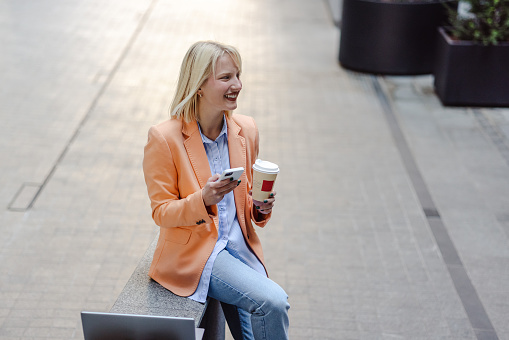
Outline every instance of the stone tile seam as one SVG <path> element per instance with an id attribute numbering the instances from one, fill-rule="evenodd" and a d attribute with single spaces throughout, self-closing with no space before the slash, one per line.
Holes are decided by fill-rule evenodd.
<path id="1" fill-rule="evenodd" d="M 332 8 L 334 5 L 338 5 L 339 8 L 341 2 L 337 1 L 329 0 L 324 0 L 324 4 L 330 20 L 335 27 L 340 28 L 341 24 L 341 18 L 335 16 L 336 11 Z"/>
<path id="2" fill-rule="evenodd" d="M 464 266 L 435 205 L 432 199 L 431 195 L 414 158 L 395 113 L 390 99 L 384 90 L 386 86 L 384 78 L 371 75 L 370 79 L 373 91 L 379 102 L 386 119 L 390 131 L 394 139 L 395 144 L 419 200 L 429 226 L 458 295 L 478 340 L 484 340 L 486 335 L 491 339 L 499 339 L 480 298 Z"/>
<path id="3" fill-rule="evenodd" d="M 16 201 L 17 198 L 27 185 L 32 185 L 35 183 L 25 182 L 23 183 L 7 207 L 8 210 L 16 212 L 23 212 L 31 209 L 40 195 L 47 185 L 55 172 L 58 166 L 63 160 L 67 154 L 71 146 L 78 136 L 82 128 L 86 123 L 102 97 L 111 83 L 121 65 L 131 49 L 144 27 L 158 0 L 152 0 L 137 25 L 108 75 L 106 79 L 89 106 L 89 107 L 73 133 L 42 182 L 39 184 L 39 188 L 34 195 L 25 208 L 19 207 L 12 207 L 12 203 Z"/>
<path id="4" fill-rule="evenodd" d="M 7 207 L 8 210 L 16 212 L 22 212 L 26 211 L 26 206 L 20 206 L 22 205 L 17 206 L 16 203 L 19 197 L 22 196 L 23 191 L 28 187 L 33 187 L 40 189 L 40 183 L 28 182 L 23 182 L 21 186 L 15 194 L 9 203 Z"/>

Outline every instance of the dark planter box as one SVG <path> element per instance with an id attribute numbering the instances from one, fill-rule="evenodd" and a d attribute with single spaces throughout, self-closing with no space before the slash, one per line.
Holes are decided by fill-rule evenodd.
<path id="1" fill-rule="evenodd" d="M 456 41 L 451 39 L 444 29 L 440 27 L 437 51 L 436 62 L 434 70 L 434 82 L 435 90 L 444 105 L 459 106 L 509 106 L 509 43 L 501 43 L 496 46 L 485 46 L 481 44 L 468 41 Z"/>
<path id="2" fill-rule="evenodd" d="M 379 74 L 410 75 L 431 73 L 433 69 L 433 62 L 437 37 L 437 28 L 445 23 L 447 18 L 447 11 L 442 2 L 386 2 L 375 0 L 344 0 L 342 13 L 339 61 L 343 67 L 358 71 Z"/>

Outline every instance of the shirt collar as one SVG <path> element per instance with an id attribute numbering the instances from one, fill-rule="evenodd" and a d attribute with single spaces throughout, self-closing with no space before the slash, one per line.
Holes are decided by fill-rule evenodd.
<path id="1" fill-rule="evenodd" d="M 198 123 L 199 130 L 203 143 L 214 143 L 214 142 L 219 140 L 223 135 L 227 138 L 227 122 L 225 117 L 223 114 L 223 124 L 222 129 L 215 141 L 213 141 L 204 135 L 202 132 L 200 124 Z"/>

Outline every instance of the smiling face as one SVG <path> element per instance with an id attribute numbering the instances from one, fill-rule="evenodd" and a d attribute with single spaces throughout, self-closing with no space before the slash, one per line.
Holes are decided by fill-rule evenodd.
<path id="1" fill-rule="evenodd" d="M 237 98 L 242 88 L 242 84 L 240 80 L 240 72 L 234 61 L 228 53 L 224 53 L 217 61 L 215 70 L 215 74 L 211 74 L 211 75 L 200 88 L 198 92 L 201 96 L 199 99 L 200 115 L 205 114 L 222 114 L 223 111 L 231 111 L 237 109 Z"/>

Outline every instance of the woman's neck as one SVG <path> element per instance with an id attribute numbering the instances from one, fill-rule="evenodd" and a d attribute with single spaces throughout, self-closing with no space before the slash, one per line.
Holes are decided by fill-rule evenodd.
<path id="1" fill-rule="evenodd" d="M 199 122 L 201 130 L 204 135 L 211 140 L 215 140 L 219 135 L 222 129 L 223 125 L 223 120 L 224 114 L 222 111 L 220 114 L 210 115 L 200 115 Z"/>

